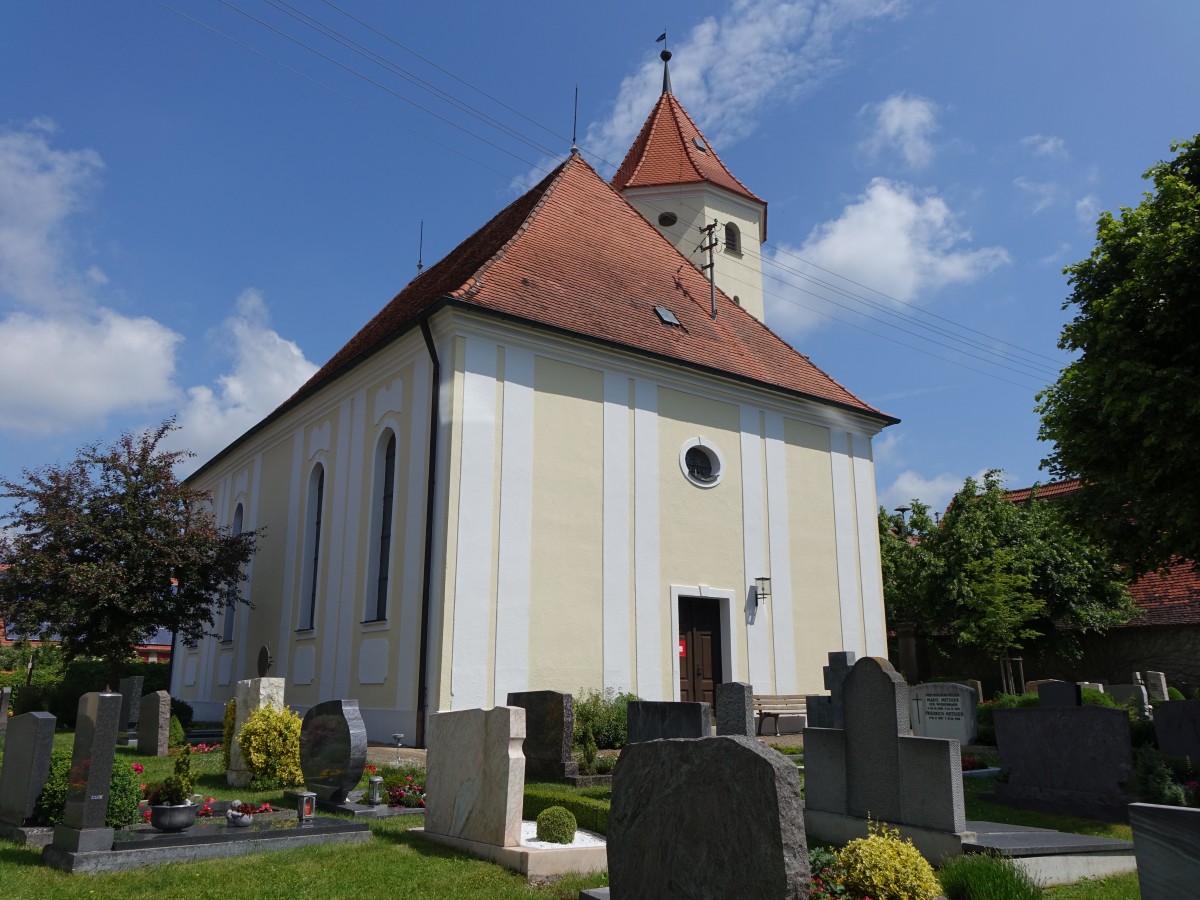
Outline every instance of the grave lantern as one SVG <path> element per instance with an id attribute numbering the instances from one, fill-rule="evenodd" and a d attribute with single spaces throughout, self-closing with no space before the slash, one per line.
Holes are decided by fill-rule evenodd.
<path id="1" fill-rule="evenodd" d="M 301 822 L 311 822 L 315 817 L 315 810 L 316 794 L 312 792 L 300 792 L 298 803 L 298 817 Z"/>
<path id="2" fill-rule="evenodd" d="M 383 780 L 382 776 L 373 775 L 368 778 L 368 796 L 367 803 L 372 806 L 376 806 L 382 804 L 382 788 Z"/>

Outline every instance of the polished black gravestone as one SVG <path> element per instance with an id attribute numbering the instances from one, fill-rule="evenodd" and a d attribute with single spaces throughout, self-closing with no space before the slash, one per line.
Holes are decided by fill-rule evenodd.
<path id="1" fill-rule="evenodd" d="M 627 707 L 628 744 L 662 739 L 707 737 L 711 735 L 712 707 L 707 702 L 630 701 Z"/>
<path id="2" fill-rule="evenodd" d="M 115 754 L 115 743 L 121 712 L 121 694 L 92 692 L 83 695 L 79 701 L 70 775 L 62 824 L 55 826 L 53 843 L 44 853 L 56 850 L 72 853 L 107 850 L 111 848 L 114 834 L 113 828 L 105 827 L 109 789 Z"/>
<path id="3" fill-rule="evenodd" d="M 345 803 L 349 792 L 357 785 L 363 773 L 367 755 L 367 733 L 356 700 L 342 700 L 324 701 L 310 708 L 303 719 L 300 741 L 300 762 L 307 789 L 315 794 L 320 805 L 324 808 Z"/>
<path id="4" fill-rule="evenodd" d="M 137 727 L 140 717 L 141 700 L 144 683 L 144 676 L 130 676 L 119 680 L 118 692 L 121 696 L 121 707 L 118 728 L 118 742 L 123 745 L 129 745 L 135 743 L 137 738 Z"/>
<path id="5" fill-rule="evenodd" d="M 572 760 L 574 725 L 573 698 L 570 694 L 547 690 L 508 693 L 506 705 L 520 707 L 526 710 L 526 737 L 522 746 L 526 761 L 526 779 L 530 781 L 559 780 L 572 776 L 578 776 L 578 764 Z"/>
<path id="6" fill-rule="evenodd" d="M 44 846 L 51 839 L 51 829 L 31 826 L 37 799 L 47 780 L 51 758 L 55 721 L 55 717 L 49 713 L 37 711 L 13 717 L 9 724 L 5 746 L 3 766 L 0 770 L 0 837 L 23 845 Z"/>

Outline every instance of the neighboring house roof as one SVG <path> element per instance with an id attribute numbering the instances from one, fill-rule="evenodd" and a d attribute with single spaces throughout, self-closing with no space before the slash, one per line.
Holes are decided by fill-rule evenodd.
<path id="1" fill-rule="evenodd" d="M 1193 563 L 1187 560 L 1175 560 L 1165 570 L 1141 576 L 1129 586 L 1129 592 L 1139 611 L 1130 621 L 1119 627 L 1132 627 L 1186 625 L 1200 625 L 1200 574 Z M 1004 492 L 1007 498 L 1014 503 L 1027 503 L 1036 487 L 1036 499 L 1060 499 L 1073 493 L 1081 486 L 1078 478 Z"/>
<path id="2" fill-rule="evenodd" d="M 866 415 L 887 425 L 899 421 L 856 397 L 718 289 L 716 293 L 717 317 L 712 319 L 709 281 L 577 154 L 573 154 L 540 183 L 507 207 L 438 263 L 413 280 L 274 413 L 199 470 L 204 469 L 247 436 L 400 337 L 441 304 L 449 304 L 600 342 L 617 348 L 798 395 Z M 664 324 L 654 308 L 666 307 L 679 320 L 677 325 Z"/>
<path id="3" fill-rule="evenodd" d="M 733 175 L 722 162 L 673 94 L 663 92 L 611 182 L 617 190 L 638 187 L 663 186 L 709 182 L 757 203 L 767 205 Z"/>

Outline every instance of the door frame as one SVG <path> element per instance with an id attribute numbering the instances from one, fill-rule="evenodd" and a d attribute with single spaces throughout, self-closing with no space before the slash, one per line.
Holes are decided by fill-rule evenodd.
<path id="1" fill-rule="evenodd" d="M 681 699 L 678 643 L 679 625 L 679 602 L 682 597 L 718 599 L 721 633 L 721 647 L 724 683 L 738 680 L 738 661 L 736 653 L 737 642 L 733 639 L 735 591 L 703 585 L 686 585 L 670 584 L 671 627 L 670 632 L 670 653 L 672 676 L 672 699 L 678 703 Z"/>

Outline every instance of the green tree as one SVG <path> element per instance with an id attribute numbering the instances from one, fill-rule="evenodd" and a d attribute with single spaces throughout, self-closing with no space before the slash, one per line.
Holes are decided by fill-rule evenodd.
<path id="1" fill-rule="evenodd" d="M 1039 395 L 1042 439 L 1052 442 L 1055 449 L 1042 464 L 1057 478 L 1081 477 L 1083 483 L 1070 504 L 1074 522 L 1113 548 L 1116 557 L 1136 574 L 1159 568 L 1175 558 L 1200 560 L 1200 327 L 1200 137 L 1171 145 L 1176 158 L 1156 164 L 1144 174 L 1155 187 L 1136 208 L 1121 208 L 1119 218 L 1105 212 L 1098 221 L 1097 244 L 1088 258 L 1066 269 L 1073 290 L 1063 309 L 1075 308 L 1075 318 L 1065 326 L 1058 346 L 1080 355 L 1063 370 L 1057 382 Z"/>
<path id="2" fill-rule="evenodd" d="M 204 506 L 208 496 L 177 481 L 173 467 L 189 453 L 159 449 L 160 441 L 177 426 L 170 419 L 156 428 L 136 435 L 128 431 L 106 449 L 95 443 L 82 448 L 70 464 L 23 471 L 22 482 L 0 479 L 0 495 L 15 502 L 0 518 L 10 526 L 0 533 L 0 580 L 0 619 L 29 638 L 44 635 L 59 640 L 67 662 L 79 656 L 95 656 L 108 661 L 110 688 L 115 688 L 121 665 L 160 627 L 172 630 L 181 641 L 197 641 L 212 624 L 214 613 L 238 596 L 246 564 L 255 550 L 255 535 L 251 532 L 236 535 L 216 525 Z"/>
<path id="3" fill-rule="evenodd" d="M 887 613 L 891 624 L 913 624 L 926 634 L 949 634 L 959 646 L 981 650 L 998 659 L 1013 650 L 1050 650 L 1068 654 L 1076 650 L 1078 633 L 1102 630 L 1126 620 L 1134 611 L 1121 569 L 1112 562 L 1104 548 L 1091 542 L 1067 522 L 1058 503 L 1033 500 L 1025 505 L 1007 501 L 998 470 L 986 473 L 982 483 L 968 477 L 938 525 L 930 519 L 927 506 L 914 499 L 909 522 L 880 510 L 881 545 Z"/>

